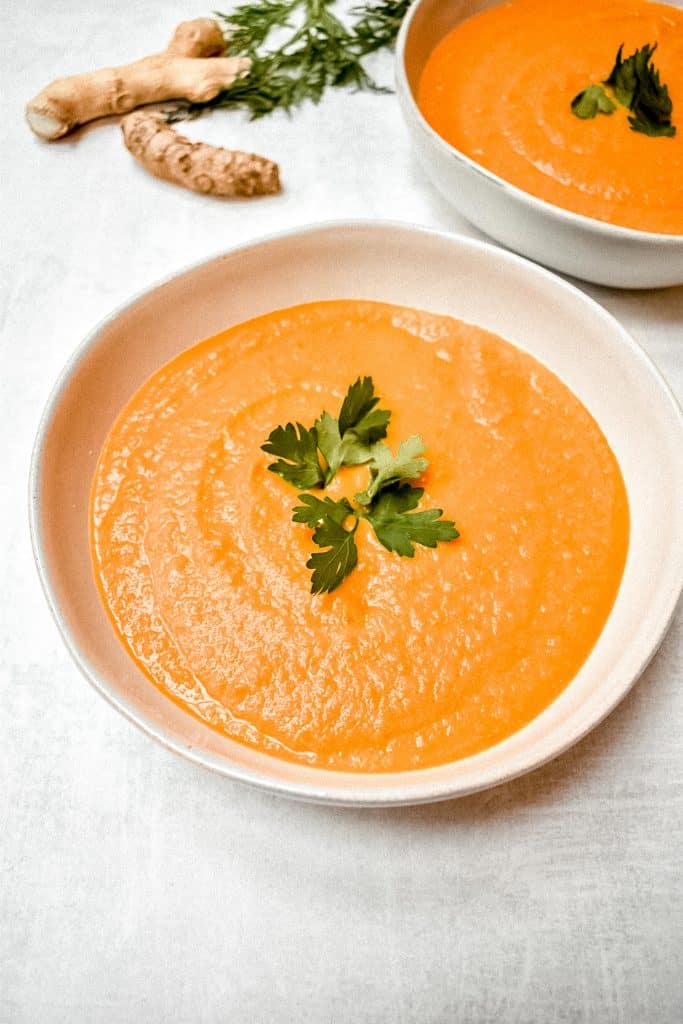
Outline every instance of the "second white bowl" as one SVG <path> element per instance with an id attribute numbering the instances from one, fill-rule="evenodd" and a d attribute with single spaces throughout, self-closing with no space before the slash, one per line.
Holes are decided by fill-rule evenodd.
<path id="1" fill-rule="evenodd" d="M 487 234 L 511 249 L 557 270 L 594 283 L 623 288 L 650 288 L 683 284 L 683 236 L 649 233 L 604 223 L 554 206 L 519 189 L 476 163 L 453 147 L 432 129 L 417 106 L 416 92 L 425 63 L 437 43 L 462 20 L 496 5 L 499 0 L 416 0 L 403 22 L 396 49 L 396 82 L 399 101 L 418 156 L 428 176 L 444 196 L 469 220 Z"/>

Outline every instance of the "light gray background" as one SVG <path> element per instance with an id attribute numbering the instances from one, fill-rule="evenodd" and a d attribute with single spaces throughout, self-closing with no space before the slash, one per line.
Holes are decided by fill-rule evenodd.
<path id="1" fill-rule="evenodd" d="M 40 411 L 65 359 L 94 323 L 135 292 L 177 268 L 274 229 L 345 215 L 401 218 L 475 234 L 432 190 L 413 161 L 394 97 L 336 93 L 316 107 L 253 125 L 221 112 L 191 127 L 194 136 L 264 152 L 280 161 L 286 190 L 282 196 L 251 203 L 228 203 L 196 196 L 148 177 L 127 155 L 115 124 L 100 125 L 52 147 L 38 143 L 22 122 L 22 104 L 52 77 L 161 49 L 179 20 L 209 13 L 212 6 L 183 1 L 4 3 L 2 14 L 2 331 L 1 394 L 0 779 L 2 882 L 0 897 L 0 1021 L 7 1022 L 317 1022 L 406 1022 L 674 1024 L 683 1009 L 681 864 L 682 828 L 683 621 L 680 612 L 658 657 L 624 704 L 580 746 L 529 778 L 459 802 L 401 811 L 357 812 L 295 805 L 240 787 L 181 761 L 134 730 L 90 690 L 69 660 L 45 606 L 32 563 L 26 517 L 26 482 L 30 448 Z M 683 289 L 638 294 L 586 288 L 631 330 L 683 398 Z M 375 65 L 382 79 L 391 80 L 391 58 L 382 54 Z"/>

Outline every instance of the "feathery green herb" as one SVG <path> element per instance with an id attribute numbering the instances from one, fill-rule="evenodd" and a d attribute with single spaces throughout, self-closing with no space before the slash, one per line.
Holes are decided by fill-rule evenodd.
<path id="1" fill-rule="evenodd" d="M 368 464 L 370 477 L 367 489 L 355 495 L 356 506 L 346 498 L 335 500 L 306 493 L 299 494 L 300 505 L 294 507 L 292 519 L 313 529 L 312 539 L 320 550 L 313 553 L 306 564 L 312 571 L 312 594 L 334 591 L 358 564 L 358 552 L 355 537 L 360 521 L 364 519 L 370 524 L 379 542 L 389 551 L 404 557 L 414 557 L 415 544 L 433 548 L 439 543 L 456 539 L 460 535 L 453 522 L 442 519 L 443 511 L 435 508 L 414 513 L 425 491 L 405 482 L 420 477 L 428 466 L 421 437 L 415 435 L 400 444 L 396 456 L 379 439 L 386 435 L 391 413 L 377 408 L 380 401 L 370 377 L 359 378 L 349 387 L 337 420 L 324 411 L 312 429 L 289 423 L 272 431 L 262 449 L 281 458 L 267 468 L 296 486 L 310 489 L 327 485 L 342 465 Z M 321 466 L 318 450 L 323 457 L 325 468 Z M 301 478 L 310 482 L 300 485 Z"/>
<path id="2" fill-rule="evenodd" d="M 230 55 L 251 57 L 252 65 L 249 74 L 209 101 L 200 103 L 180 103 L 166 114 L 171 123 L 200 115 L 208 110 L 219 108 L 243 108 L 255 119 L 269 114 L 276 109 L 291 110 L 307 100 L 318 103 L 327 87 L 344 87 L 381 92 L 389 91 L 378 85 L 365 69 L 363 59 L 370 54 L 393 43 L 411 0 L 379 0 L 355 9 L 348 26 L 331 12 L 335 0 L 260 0 L 260 2 L 242 3 L 229 13 L 215 13 L 224 24 L 227 51 Z M 277 44 L 271 45 L 271 36 L 276 36 Z"/>
<path id="3" fill-rule="evenodd" d="M 360 51 L 363 56 L 385 47 L 392 46 L 398 34 L 403 20 L 412 0 L 379 0 L 364 7 L 356 7 L 352 12 L 359 17 L 352 28 Z"/>
<path id="4" fill-rule="evenodd" d="M 673 137 L 676 133 L 676 128 L 672 123 L 673 105 L 666 85 L 662 83 L 659 72 L 654 65 L 652 58 L 658 45 L 646 44 L 624 60 L 622 44 L 619 48 L 613 69 L 602 85 L 590 85 L 571 101 L 572 112 L 579 118 L 587 119 L 595 117 L 598 113 L 611 114 L 617 108 L 603 86 L 611 89 L 616 100 L 630 112 L 628 119 L 631 130 L 653 137 Z"/>

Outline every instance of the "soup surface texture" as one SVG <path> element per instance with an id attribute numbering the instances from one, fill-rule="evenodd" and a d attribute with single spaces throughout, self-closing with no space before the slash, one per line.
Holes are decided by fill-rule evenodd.
<path id="1" fill-rule="evenodd" d="M 156 373 L 135 395 L 116 423 L 101 453 L 92 491 L 91 536 L 96 578 L 116 631 L 140 667 L 162 691 L 226 735 L 276 756 L 339 770 L 392 771 L 432 766 L 481 751 L 524 726 L 564 689 L 592 650 L 612 607 L 624 567 L 629 534 L 627 495 L 617 461 L 595 421 L 565 385 L 538 361 L 495 335 L 451 318 L 373 302 L 334 301 L 284 309 L 239 325 L 188 350 Z M 324 408 L 336 416 L 344 393 L 358 375 L 372 375 L 383 406 L 393 412 L 386 442 L 394 449 L 410 434 L 422 434 L 430 464 L 422 479 L 424 507 L 437 507 L 456 522 L 462 537 L 406 558 L 385 551 L 364 522 L 357 531 L 359 565 L 334 593 L 311 596 L 307 558 L 314 548 L 309 527 L 291 521 L 298 491 L 266 468 L 273 459 L 259 449 L 273 428 L 292 420 L 311 425 Z M 327 493 L 351 497 L 367 483 L 368 467 L 342 468 Z"/>
<path id="2" fill-rule="evenodd" d="M 427 60 L 418 89 L 418 104 L 428 123 L 446 140 L 470 158 L 526 192 L 571 211 L 615 224 L 651 232 L 683 235 L 683 11 L 667 5 L 639 0 L 604 0 L 592 4 L 577 0 L 549 3 L 545 0 L 512 0 L 465 20 L 440 42 Z M 678 128 L 675 137 L 652 137 L 630 130 L 627 110 L 619 104 L 615 113 L 582 120 L 571 112 L 571 100 L 589 85 L 601 83 L 610 75 L 620 44 L 624 43 L 624 58 L 647 43 L 658 45 L 653 59 L 673 102 L 672 122 Z"/>

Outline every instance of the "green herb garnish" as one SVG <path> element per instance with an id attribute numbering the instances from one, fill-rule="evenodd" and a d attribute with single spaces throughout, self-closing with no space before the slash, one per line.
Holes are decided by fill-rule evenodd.
<path id="1" fill-rule="evenodd" d="M 375 409 L 381 399 L 375 395 L 372 377 L 359 378 L 349 389 L 343 401 L 339 416 L 339 429 L 342 434 L 352 430 L 366 441 L 377 440 L 382 437 L 386 436 L 386 429 L 391 415 L 389 411 Z"/>
<path id="2" fill-rule="evenodd" d="M 298 499 L 306 504 L 295 508 L 292 517 L 294 522 L 303 522 L 313 528 L 313 542 L 321 548 L 327 549 L 312 554 L 306 564 L 312 570 L 311 593 L 332 592 L 357 566 L 358 557 L 355 536 L 359 521 L 350 503 L 345 499 L 336 502 L 329 498 L 322 501 L 310 495 L 302 494 Z M 350 529 L 343 528 L 350 515 L 355 519 Z"/>
<path id="3" fill-rule="evenodd" d="M 405 482 L 420 477 L 428 465 L 421 436 L 415 435 L 400 444 L 396 456 L 378 439 L 386 436 L 391 412 L 376 408 L 380 400 L 375 394 L 372 377 L 358 378 L 347 392 L 337 421 L 325 411 L 311 429 L 289 423 L 272 431 L 262 450 L 280 457 L 267 468 L 297 487 L 310 489 L 327 485 L 342 465 L 368 464 L 370 480 L 366 489 L 355 496 L 355 506 L 346 497 L 338 500 L 302 493 L 292 515 L 293 522 L 307 524 L 313 531 L 312 541 L 322 550 L 313 553 L 306 564 L 312 571 L 312 594 L 334 591 L 358 564 L 358 554 L 355 535 L 362 518 L 370 524 L 379 542 L 389 551 L 404 557 L 413 557 L 416 544 L 433 548 L 439 543 L 456 539 L 460 535 L 454 523 L 443 519 L 441 508 L 414 512 L 425 491 Z M 321 466 L 318 450 L 323 457 L 325 468 Z"/>
<path id="4" fill-rule="evenodd" d="M 291 110 L 307 100 L 318 103 L 327 87 L 347 87 L 382 92 L 389 91 L 378 85 L 365 69 L 363 59 L 369 54 L 394 42 L 411 0 L 379 0 L 354 9 L 355 20 L 348 26 L 332 13 L 335 0 L 261 0 L 261 2 L 240 4 L 229 14 L 215 13 L 225 24 L 226 48 L 230 55 L 251 57 L 252 65 L 249 74 L 208 102 L 181 103 L 166 114 L 170 122 L 196 117 L 208 110 L 219 108 L 240 108 L 248 111 L 252 119 L 267 115 L 276 109 Z M 270 38 L 276 31 L 279 45 L 268 48 Z"/>
<path id="5" fill-rule="evenodd" d="M 405 557 L 414 557 L 414 545 L 418 544 L 432 548 L 436 547 L 438 542 L 447 542 L 456 538 L 460 535 L 453 522 L 441 519 L 442 511 L 438 509 L 433 509 L 407 514 L 416 508 L 424 493 L 423 488 L 415 488 L 408 484 L 398 484 L 380 492 L 366 515 L 374 530 L 378 540 L 388 550 Z"/>
<path id="6" fill-rule="evenodd" d="M 402 480 L 416 479 L 427 469 L 428 461 L 421 457 L 425 447 L 419 435 L 414 435 L 399 445 L 397 455 L 393 456 L 391 451 L 385 444 L 379 444 L 375 447 L 370 468 L 371 481 L 366 490 L 357 494 L 355 498 L 358 503 L 365 507 L 371 506 L 380 491 Z"/>
<path id="7" fill-rule="evenodd" d="M 667 87 L 661 83 L 660 76 L 652 61 L 657 45 L 646 44 L 625 60 L 622 59 L 623 43 L 618 52 L 614 67 L 605 84 L 611 86 L 618 100 L 633 113 L 628 119 L 632 130 L 651 136 L 675 136 L 676 129 L 671 122 L 673 106 Z"/>
<path id="8" fill-rule="evenodd" d="M 268 453 L 279 457 L 277 461 L 267 468 L 299 488 L 309 488 L 328 485 L 342 465 L 359 465 L 369 462 L 373 456 L 375 444 L 386 435 L 390 412 L 376 408 L 381 399 L 375 395 L 372 378 L 359 378 L 349 389 L 342 405 L 338 420 L 325 411 L 310 430 L 299 424 L 289 423 L 272 431 L 262 449 Z M 325 460 L 325 471 L 319 466 L 318 449 Z"/>
<path id="9" fill-rule="evenodd" d="M 279 457 L 278 461 L 268 466 L 269 470 L 281 476 L 288 482 L 299 488 L 311 488 L 323 485 L 324 477 L 318 458 L 316 428 L 308 430 L 300 424 L 289 423 L 284 427 L 277 427 L 269 436 L 267 443 L 262 446 L 264 451 Z"/>
<path id="10" fill-rule="evenodd" d="M 576 96 L 571 102 L 571 110 L 576 116 L 582 119 L 592 119 L 599 113 L 609 115 L 617 109 L 616 104 L 610 99 L 602 85 L 590 85 Z"/>
<path id="11" fill-rule="evenodd" d="M 641 59 L 645 53 L 654 52 L 654 48 L 647 45 L 626 60 L 623 60 L 623 43 L 617 53 L 614 66 L 608 78 L 604 80 L 604 84 L 612 88 L 617 99 L 624 107 L 630 107 L 637 88 L 636 65 L 636 58 Z"/>
<path id="12" fill-rule="evenodd" d="M 342 465 L 360 465 L 368 462 L 372 457 L 374 444 L 386 435 L 391 412 L 376 408 L 381 399 L 375 395 L 372 379 L 368 377 L 360 378 L 349 388 L 337 420 L 325 411 L 315 425 L 319 447 L 327 464 L 325 484 L 329 484 Z"/>
<path id="13" fill-rule="evenodd" d="M 671 121 L 673 105 L 666 85 L 661 83 L 659 71 L 655 68 L 652 58 L 658 45 L 647 44 L 623 60 L 623 43 L 619 48 L 613 69 L 603 85 L 611 89 L 616 100 L 630 111 L 628 119 L 631 130 L 653 137 L 673 137 L 677 130 Z M 595 117 L 598 113 L 611 114 L 617 107 L 601 85 L 590 85 L 571 101 L 571 110 L 578 117 L 586 119 Z"/>

